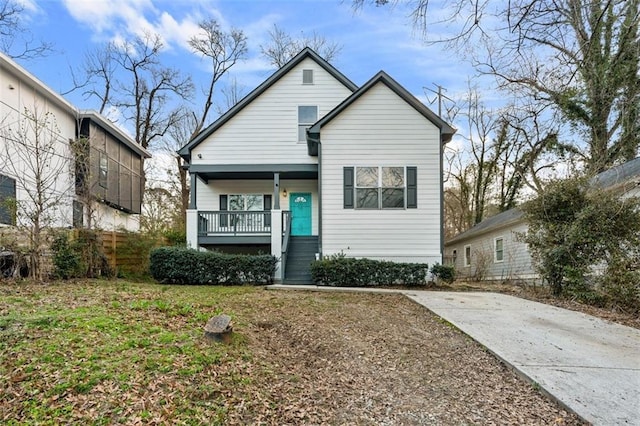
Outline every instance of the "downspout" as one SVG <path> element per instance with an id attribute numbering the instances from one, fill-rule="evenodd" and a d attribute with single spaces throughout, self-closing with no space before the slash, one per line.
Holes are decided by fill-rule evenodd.
<path id="1" fill-rule="evenodd" d="M 445 142 L 442 142 L 442 130 L 440 131 L 441 141 L 439 145 L 440 157 L 440 172 L 439 176 L 440 184 L 440 254 L 440 264 L 445 264 L 443 263 L 444 253 L 444 196 L 443 171 L 443 160 L 444 148 Z"/>

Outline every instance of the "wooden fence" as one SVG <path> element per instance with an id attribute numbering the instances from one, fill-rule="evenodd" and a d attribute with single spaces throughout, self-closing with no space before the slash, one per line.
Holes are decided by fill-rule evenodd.
<path id="1" fill-rule="evenodd" d="M 149 262 L 149 252 L 152 248 L 169 245 L 165 238 L 160 238 L 156 240 L 150 240 L 148 236 L 134 233 L 129 233 L 110 231 L 102 231 L 103 248 L 110 266 L 116 271 L 137 274 L 144 274 L 148 272 Z"/>

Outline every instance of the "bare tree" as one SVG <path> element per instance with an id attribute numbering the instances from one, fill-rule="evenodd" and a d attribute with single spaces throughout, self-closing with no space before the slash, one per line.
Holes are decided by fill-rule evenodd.
<path id="1" fill-rule="evenodd" d="M 120 99 L 114 105 L 123 109 L 125 118 L 135 124 L 135 141 L 143 147 L 148 148 L 153 141 L 166 133 L 168 129 L 181 119 L 184 113 L 180 108 L 168 109 L 171 98 L 186 99 L 191 95 L 194 86 L 189 77 L 183 77 L 180 71 L 163 66 L 160 61 L 159 55 L 163 45 L 159 35 L 147 33 L 143 36 L 137 37 L 131 42 L 127 42 L 119 46 L 114 58 L 125 74 L 123 78 L 118 81 L 118 91 Z"/>
<path id="2" fill-rule="evenodd" d="M 22 19 L 25 9 L 22 3 L 16 0 L 0 0 L 0 50 L 9 56 L 15 59 L 31 59 L 46 56 L 54 51 L 51 43 L 40 41 L 34 41 L 31 33 L 28 28 L 24 26 Z"/>
<path id="3" fill-rule="evenodd" d="M 565 147 L 558 142 L 557 132 L 542 129 L 554 128 L 552 123 L 544 122 L 541 116 L 543 111 L 517 108 L 513 105 L 500 109 L 492 110 L 486 107 L 475 89 L 470 88 L 458 117 L 465 123 L 465 129 L 455 137 L 463 139 L 464 149 L 460 152 L 446 152 L 449 168 L 446 178 L 445 205 L 447 235 L 457 234 L 480 222 L 488 216 L 513 208 L 521 201 L 523 189 L 527 187 L 537 193 L 552 176 L 553 165 Z"/>
<path id="4" fill-rule="evenodd" d="M 293 37 L 275 24 L 273 29 L 269 31 L 270 41 L 265 45 L 260 46 L 262 55 L 268 59 L 272 65 L 278 68 L 282 67 L 304 48 L 309 47 L 315 51 L 328 62 L 334 60 L 340 53 L 342 49 L 342 45 L 331 41 L 320 35 L 314 31 L 311 35 L 306 35 L 302 32 L 300 37 Z"/>
<path id="5" fill-rule="evenodd" d="M 221 88 L 220 92 L 223 98 L 218 100 L 216 103 L 216 111 L 220 116 L 237 104 L 246 94 L 247 90 L 246 86 L 239 83 L 236 77 L 231 77 L 225 85 Z"/>
<path id="6" fill-rule="evenodd" d="M 199 25 L 201 32 L 189 39 L 189 44 L 193 52 L 202 56 L 202 58 L 209 61 L 211 66 L 211 76 L 208 84 L 204 90 L 205 99 L 200 113 L 195 116 L 196 124 L 191 139 L 201 131 L 207 121 L 210 110 L 214 103 L 214 96 L 216 85 L 221 78 L 240 60 L 244 59 L 247 51 L 246 37 L 241 30 L 233 28 L 228 32 L 223 31 L 216 20 L 203 20 Z"/>
<path id="7" fill-rule="evenodd" d="M 151 187 L 146 190 L 144 195 L 145 199 L 143 204 L 140 225 L 142 231 L 152 235 L 158 235 L 168 230 L 173 228 L 176 217 L 176 211 L 172 208 L 175 197 L 168 189 L 160 187 Z"/>
<path id="8" fill-rule="evenodd" d="M 200 32 L 188 41 L 193 53 L 199 55 L 211 65 L 210 77 L 203 91 L 205 98 L 200 110 L 184 114 L 169 127 L 167 137 L 163 137 L 163 147 L 166 152 L 174 157 L 176 168 L 173 174 L 176 178 L 180 202 L 180 215 L 183 228 L 189 202 L 189 182 L 182 157 L 176 155 L 176 151 L 197 136 L 207 123 L 213 106 L 216 89 L 222 78 L 229 73 L 230 69 L 245 57 L 247 50 L 246 37 L 241 30 L 232 28 L 226 33 L 215 20 L 206 20 L 199 23 Z M 233 84 L 222 89 L 222 93 L 227 97 L 227 103 L 239 100 L 239 86 L 234 78 Z"/>
<path id="9" fill-rule="evenodd" d="M 433 19 L 430 0 L 409 0 L 403 4 L 408 5 L 414 26 L 425 32 L 434 25 L 456 25 L 458 29 L 451 37 L 439 40 L 447 43 L 467 57 L 471 57 L 475 66 L 482 72 L 496 77 L 503 87 L 519 91 L 520 96 L 527 96 L 540 104 L 552 105 L 576 131 L 574 135 L 574 154 L 582 160 L 590 173 L 597 173 L 616 163 L 632 158 L 638 154 L 640 122 L 640 0 L 512 0 L 495 7 L 495 3 L 487 0 L 445 0 L 444 7 L 447 11 L 442 19 Z M 399 3 L 395 0 L 353 0 L 356 9 L 370 3 L 379 6 Z"/>
<path id="10" fill-rule="evenodd" d="M 25 109 L 17 125 L 5 122 L 2 132 L 2 142 L 4 153 L 0 165 L 2 170 L 8 172 L 16 181 L 16 187 L 20 189 L 21 196 L 16 200 L 17 226 L 27 232 L 29 239 L 30 276 L 34 279 L 41 280 L 45 277 L 43 261 L 45 252 L 47 232 L 55 225 L 62 213 L 60 209 L 67 196 L 71 183 L 61 179 L 67 170 L 70 153 L 66 151 L 66 141 L 61 139 L 54 115 L 49 112 L 44 112 L 36 107 L 32 110 Z"/>
<path id="11" fill-rule="evenodd" d="M 99 100 L 100 104 L 98 108 L 99 113 L 103 114 L 105 110 L 112 102 L 112 97 L 116 88 L 116 73 L 117 69 L 116 56 L 118 49 L 114 43 L 108 43 L 102 48 L 97 49 L 92 52 L 88 52 L 85 56 L 84 69 L 85 81 L 81 83 L 76 82 L 74 77 L 75 87 L 87 87 L 83 94 L 86 98 L 95 97 Z"/>
<path id="12" fill-rule="evenodd" d="M 197 126 L 195 114 L 188 114 L 181 121 L 174 124 L 163 139 L 163 147 L 166 153 L 172 156 L 175 160 L 175 169 L 170 173 L 170 177 L 177 188 L 177 192 L 180 200 L 179 206 L 180 212 L 180 226 L 184 229 L 186 217 L 186 211 L 189 207 L 190 195 L 190 187 L 187 170 L 184 167 L 184 161 L 181 156 L 177 155 L 176 151 L 196 134 L 194 130 Z"/>

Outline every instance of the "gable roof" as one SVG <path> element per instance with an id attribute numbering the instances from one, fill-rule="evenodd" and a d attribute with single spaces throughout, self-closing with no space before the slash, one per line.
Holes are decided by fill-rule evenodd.
<path id="1" fill-rule="evenodd" d="M 505 211 L 484 220 L 473 227 L 457 235 L 445 243 L 447 244 L 451 244 L 500 228 L 511 224 L 520 222 L 525 214 L 518 207 Z"/>
<path id="2" fill-rule="evenodd" d="M 191 150 L 203 141 L 219 128 L 227 122 L 254 100 L 278 81 L 291 70 L 304 60 L 308 58 L 313 60 L 332 76 L 346 87 L 353 92 L 357 89 L 357 85 L 352 82 L 345 76 L 310 48 L 306 47 L 286 64 L 275 72 L 267 79 L 209 126 L 203 130 L 191 141 L 178 150 L 178 154 L 189 161 Z"/>
<path id="3" fill-rule="evenodd" d="M 332 120 L 364 94 L 378 83 L 383 83 L 428 120 L 440 129 L 442 144 L 450 141 L 456 130 L 448 124 L 416 98 L 386 73 L 380 70 L 376 75 L 336 107 L 317 122 L 308 130 L 308 134 L 318 135 L 321 128 Z"/>

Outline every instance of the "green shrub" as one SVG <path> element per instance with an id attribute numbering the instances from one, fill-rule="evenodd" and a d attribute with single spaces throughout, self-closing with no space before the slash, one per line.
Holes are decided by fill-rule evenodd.
<path id="1" fill-rule="evenodd" d="M 77 245 L 71 243 L 67 232 L 61 232 L 55 236 L 51 246 L 53 253 L 53 263 L 54 267 L 53 274 L 56 279 L 65 279 L 76 278 L 82 276 L 83 272 L 86 268 L 82 261 L 81 254 L 78 252 Z"/>
<path id="2" fill-rule="evenodd" d="M 587 181 L 574 179 L 549 183 L 543 192 L 522 206 L 528 225 L 528 230 L 522 240 L 527 243 L 537 270 L 550 286 L 554 294 L 558 296 L 565 294 L 591 303 L 602 304 L 602 300 L 594 291 L 588 278 L 592 272 L 592 266 L 602 264 L 608 265 L 608 274 L 615 276 L 625 272 L 617 266 L 630 262 L 634 254 L 633 248 L 640 246 L 640 202 L 636 197 L 622 198 L 615 192 L 591 187 Z"/>
<path id="3" fill-rule="evenodd" d="M 311 262 L 311 274 L 315 284 L 330 286 L 355 286 L 353 287 L 392 285 L 425 285 L 428 271 L 428 265 L 415 263 L 399 263 L 388 261 L 381 261 L 363 258 L 348 258 L 343 255 L 335 255 L 322 260 Z"/>
<path id="4" fill-rule="evenodd" d="M 173 246 L 177 246 L 186 247 L 186 232 L 183 230 L 170 229 L 163 232 L 162 234 L 166 241 L 168 245 Z"/>
<path id="5" fill-rule="evenodd" d="M 431 267 L 430 271 L 437 279 L 442 281 L 450 285 L 455 279 L 455 267 L 452 265 L 444 265 L 436 264 Z"/>
<path id="6" fill-rule="evenodd" d="M 601 290 L 608 299 L 608 303 L 631 313 L 636 314 L 640 313 L 640 271 L 637 270 L 637 264 L 631 261 L 622 259 L 613 259 L 609 264 L 604 274 L 600 277 L 599 282 Z"/>
<path id="7" fill-rule="evenodd" d="M 150 271 L 153 278 L 162 283 L 187 284 L 233 285 L 271 283 L 278 259 L 271 255 L 235 255 L 206 251 L 199 251 L 183 247 L 161 247 L 153 250 L 150 255 Z"/>
<path id="8" fill-rule="evenodd" d="M 98 232 L 94 230 L 82 229 L 78 229 L 70 232 L 62 231 L 57 233 L 54 238 L 51 248 L 53 252 L 53 276 L 58 279 L 83 278 L 108 277 L 112 275 L 112 272 L 105 255 L 103 249 L 102 241 Z"/>

